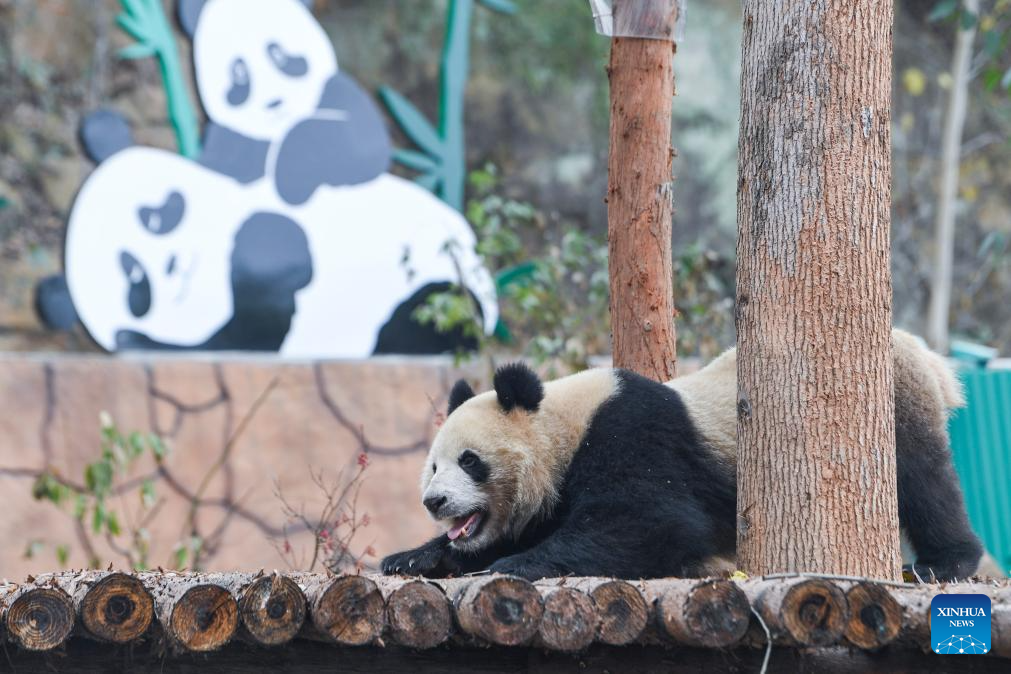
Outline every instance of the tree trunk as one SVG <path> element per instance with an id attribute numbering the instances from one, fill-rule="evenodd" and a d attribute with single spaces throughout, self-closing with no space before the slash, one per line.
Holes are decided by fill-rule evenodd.
<path id="1" fill-rule="evenodd" d="M 738 212 L 738 558 L 740 567 L 752 575 L 784 571 L 816 571 L 895 579 L 899 571 L 891 343 L 891 283 L 889 266 L 891 25 L 892 0 L 833 0 L 829 2 L 745 0 Z"/>
<path id="2" fill-rule="evenodd" d="M 608 202 L 610 293 L 614 366 L 629 369 L 656 380 L 667 381 L 676 375 L 676 364 L 671 242 L 672 182 L 671 114 L 674 91 L 673 62 L 674 44 L 666 40 L 614 37 L 612 43 L 609 72 L 611 108 Z M 666 2 L 667 10 L 658 16 L 642 17 L 655 25 L 669 25 L 672 32 L 675 15 L 674 0 Z M 615 25 L 622 24 L 621 15 L 629 0 L 614 0 Z"/>
<path id="3" fill-rule="evenodd" d="M 958 181 L 961 162 L 961 146 L 966 113 L 973 43 L 976 31 L 976 21 L 966 28 L 959 19 L 952 63 L 952 85 L 947 107 L 942 139 L 941 170 L 935 231 L 935 260 L 931 284 L 931 291 L 927 322 L 927 339 L 931 347 L 942 352 L 947 350 L 952 283 L 953 251 Z M 978 0 L 963 0 L 963 10 L 978 16 Z"/>

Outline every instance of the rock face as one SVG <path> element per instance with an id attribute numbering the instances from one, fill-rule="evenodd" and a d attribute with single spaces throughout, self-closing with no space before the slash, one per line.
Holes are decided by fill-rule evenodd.
<path id="1" fill-rule="evenodd" d="M 45 467 L 70 482 L 81 484 L 86 465 L 101 456 L 99 414 L 107 411 L 122 432 L 156 432 L 171 449 L 160 470 L 146 458 L 139 460 L 132 475 L 116 477 L 116 485 L 149 476 L 162 506 L 150 522 L 151 565 L 169 565 L 175 546 L 185 534 L 190 499 L 259 395 L 277 380 L 212 479 L 197 511 L 196 522 L 205 545 L 204 568 L 256 570 L 287 567 L 271 541 L 283 547 L 285 516 L 274 491 L 277 483 L 289 504 L 313 518 L 325 501 L 310 473 L 320 471 L 327 480 L 356 471 L 361 452 L 370 459 L 357 505 L 358 516 L 367 514 L 371 524 L 360 530 L 350 546 L 357 555 L 371 545 L 377 555 L 363 559 L 373 565 L 382 554 L 420 542 L 436 530 L 419 503 L 418 474 L 454 379 L 476 373 L 454 369 L 448 359 L 377 359 L 359 362 L 285 363 L 271 359 L 246 357 L 215 361 L 172 358 L 116 359 L 88 356 L 4 357 L 0 358 L 0 398 L 6 405 L 0 420 L 0 490 L 5 496 L 5 515 L 0 521 L 0 534 L 7 543 L 0 552 L 0 569 L 12 579 L 56 567 L 55 548 L 69 546 L 68 566 L 84 566 L 88 559 L 74 522 L 72 499 L 62 512 L 55 504 L 32 499 L 32 481 Z M 139 506 L 139 481 L 131 489 L 108 500 L 125 529 L 135 523 Z M 110 562 L 123 567 L 126 559 L 107 545 L 102 536 L 90 536 L 103 567 Z M 297 556 L 312 552 L 309 534 L 289 523 L 288 539 Z M 30 559 L 22 553 L 34 546 Z"/>

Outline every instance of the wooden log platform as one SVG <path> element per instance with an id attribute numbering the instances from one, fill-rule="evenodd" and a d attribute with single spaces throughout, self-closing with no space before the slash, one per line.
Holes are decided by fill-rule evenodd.
<path id="1" fill-rule="evenodd" d="M 739 582 L 722 579 L 673 579 L 630 581 L 601 578 L 561 578 L 532 583 L 510 576 L 484 575 L 445 580 L 355 575 L 261 573 L 133 573 L 83 571 L 55 573 L 0 585 L 0 633 L 13 671 L 197 671 L 310 671 L 321 662 L 345 671 L 445 671 L 458 665 L 470 671 L 757 671 L 769 651 L 769 671 L 1011 671 L 1011 584 L 1008 580 L 931 586 L 818 576 L 752 579 Z M 992 643 L 986 656 L 963 658 L 930 653 L 929 600 L 938 593 L 986 594 L 992 601 Z"/>

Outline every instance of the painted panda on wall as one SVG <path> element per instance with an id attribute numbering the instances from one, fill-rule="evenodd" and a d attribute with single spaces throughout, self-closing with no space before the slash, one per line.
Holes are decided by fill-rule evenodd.
<path id="1" fill-rule="evenodd" d="M 101 163 L 82 186 L 68 220 L 65 250 L 66 287 L 76 312 L 92 337 L 106 350 L 272 350 L 291 357 L 359 357 L 377 353 L 440 353 L 461 345 L 461 335 L 439 333 L 412 320 L 412 311 L 427 295 L 460 280 L 478 301 L 486 331 L 493 329 L 497 316 L 493 281 L 474 250 L 475 238 L 461 216 L 415 184 L 398 185 L 400 200 L 388 200 L 384 182 L 400 180 L 387 175 L 361 185 L 326 191 L 303 207 L 293 207 L 281 201 L 266 180 L 244 185 L 173 153 L 153 148 L 132 146 L 125 120 L 104 112 L 101 123 L 107 127 L 90 150 Z"/>
<path id="2" fill-rule="evenodd" d="M 201 101 L 208 117 L 200 163 L 246 184 L 264 177 L 274 182 L 279 195 L 288 204 L 304 204 L 323 186 L 359 185 L 387 172 L 393 148 L 379 108 L 353 79 L 341 72 L 330 40 L 309 10 L 310 1 L 296 0 L 179 0 L 177 7 L 180 25 L 193 41 L 194 68 Z"/>
<path id="3" fill-rule="evenodd" d="M 476 251 L 476 238 L 463 216 L 418 185 L 387 173 L 391 151 L 390 139 L 378 107 L 350 77 L 338 72 L 336 57 L 328 37 L 301 0 L 179 0 L 180 25 L 193 37 L 196 80 L 209 119 L 198 163 L 156 149 L 133 147 L 132 134 L 122 116 L 107 110 L 90 114 L 82 122 L 81 135 L 85 150 L 99 165 L 80 190 L 68 221 L 64 276 L 43 280 L 37 291 L 37 309 L 47 326 L 68 330 L 79 317 L 92 337 L 107 351 L 135 349 L 276 351 L 291 357 L 362 357 L 374 354 L 429 354 L 475 349 L 478 341 L 461 328 L 445 334 L 414 319 L 414 311 L 432 295 L 459 284 L 474 298 L 485 333 L 493 331 L 499 317 L 494 282 Z"/>
<path id="4" fill-rule="evenodd" d="M 625 370 L 593 369 L 545 384 L 524 365 L 506 365 L 495 374 L 493 392 L 476 395 L 462 379 L 452 390 L 447 419 L 436 436 L 422 475 L 423 505 L 448 531 L 420 547 L 384 558 L 383 572 L 443 576 L 487 569 L 533 579 L 569 575 L 639 578 L 710 575 L 733 567 L 736 539 L 736 354 L 732 349 L 698 372 L 661 385 Z M 974 575 L 983 550 L 967 519 L 963 498 L 951 459 L 946 430 L 948 408 L 964 405 L 959 384 L 945 362 L 905 332 L 893 331 L 899 521 L 916 554 L 915 570 L 925 579 L 953 580 Z"/>

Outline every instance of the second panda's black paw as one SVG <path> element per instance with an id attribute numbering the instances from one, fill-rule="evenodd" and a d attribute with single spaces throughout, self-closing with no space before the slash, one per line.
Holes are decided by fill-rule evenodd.
<path id="1" fill-rule="evenodd" d="M 381 569 L 384 574 L 391 575 L 412 575 L 431 576 L 438 575 L 438 570 L 441 568 L 445 552 L 445 546 L 439 546 L 429 543 L 418 548 L 397 553 L 385 557 L 381 563 Z"/>
<path id="2" fill-rule="evenodd" d="M 926 555 L 918 558 L 915 564 L 903 566 L 903 576 L 910 575 L 914 581 L 927 583 L 963 581 L 974 576 L 978 569 L 983 552 L 982 546 L 978 542 L 973 541 L 960 545 L 952 546 L 943 550 L 942 554 Z"/>

